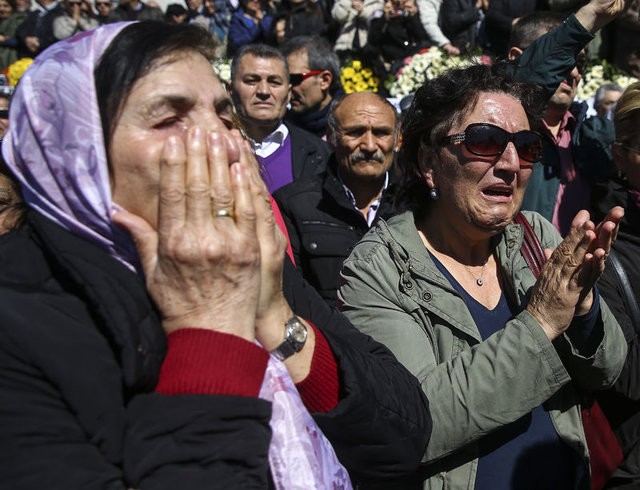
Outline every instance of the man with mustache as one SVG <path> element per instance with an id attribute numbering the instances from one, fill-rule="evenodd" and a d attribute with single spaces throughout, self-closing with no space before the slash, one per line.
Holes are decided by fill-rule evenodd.
<path id="1" fill-rule="evenodd" d="M 334 151 L 329 160 L 326 171 L 313 179 L 297 181 L 282 188 L 274 194 L 282 212 L 288 231 L 297 266 L 305 277 L 330 305 L 334 306 L 342 263 L 354 246 L 379 217 L 388 218 L 394 213 L 390 200 L 389 173 L 398 139 L 398 118 L 394 107 L 382 97 L 373 93 L 355 93 L 333 100 L 328 117 L 328 140 Z"/>

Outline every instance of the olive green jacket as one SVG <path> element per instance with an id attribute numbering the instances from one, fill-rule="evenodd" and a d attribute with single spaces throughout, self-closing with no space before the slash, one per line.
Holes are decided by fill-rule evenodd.
<path id="1" fill-rule="evenodd" d="M 626 354 L 626 345 L 621 329 L 606 305 L 601 300 L 601 341 L 594 353 L 579 352 L 566 333 L 553 342 L 549 341 L 538 322 L 524 309 L 529 291 L 536 281 L 520 252 L 523 235 L 520 225 L 511 224 L 494 239 L 495 255 L 500 267 L 506 298 L 521 311 L 501 329 L 484 342 L 463 300 L 433 263 L 417 232 L 412 213 L 404 213 L 386 222 L 382 220 L 361 240 L 345 263 L 342 273 L 344 283 L 338 292 L 343 311 L 356 327 L 387 346 L 419 380 L 428 398 L 433 424 L 433 431 L 424 457 L 425 489 L 473 489 L 477 465 L 477 441 L 484 435 L 519 418 L 544 403 L 559 435 L 585 464 L 577 467 L 578 479 L 576 488 L 589 489 L 588 456 L 580 415 L 578 390 L 597 390 L 612 385 L 621 370 Z M 535 213 L 525 213 L 545 248 L 555 248 L 561 239 L 552 225 Z"/>

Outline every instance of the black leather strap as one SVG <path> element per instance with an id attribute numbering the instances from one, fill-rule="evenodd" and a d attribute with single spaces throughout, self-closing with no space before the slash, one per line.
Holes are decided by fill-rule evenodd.
<path id="1" fill-rule="evenodd" d="M 628 277 L 620 260 L 616 253 L 611 249 L 607 260 L 612 267 L 618 279 L 623 291 L 623 295 L 632 321 L 636 332 L 640 332 L 640 308 L 636 299 Z"/>

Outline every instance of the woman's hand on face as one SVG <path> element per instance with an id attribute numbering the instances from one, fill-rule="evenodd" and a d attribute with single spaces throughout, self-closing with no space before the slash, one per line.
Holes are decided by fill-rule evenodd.
<path id="1" fill-rule="evenodd" d="M 527 309 L 539 322 L 550 340 L 554 339 L 567 329 L 575 315 L 586 314 L 591 307 L 593 300 L 592 288 L 604 270 L 604 262 L 617 232 L 618 224 L 624 213 L 621 207 L 612 209 L 606 219 L 597 226 L 589 220 L 589 213 L 581 210 L 573 220 L 571 230 L 567 236 L 549 257 L 534 288 Z"/>
<path id="2" fill-rule="evenodd" d="M 251 194 L 256 215 L 256 224 L 257 238 L 260 250 L 261 274 L 259 302 L 256 317 L 256 339 L 268 350 L 273 350 L 282 342 L 284 334 L 284 324 L 293 314 L 291 309 L 283 294 L 283 267 L 287 242 L 285 237 L 275 221 L 271 205 L 270 196 L 265 184 L 260 174 L 260 167 L 248 143 L 237 131 L 232 131 L 233 135 L 240 150 L 240 160 L 250 171 L 250 184 Z"/>
<path id="3" fill-rule="evenodd" d="M 206 134 L 200 127 L 193 127 L 187 133 L 186 144 L 174 135 L 165 142 L 160 171 L 160 193 L 157 231 L 144 220 L 130 213 L 122 212 L 114 215 L 114 221 L 128 230 L 135 241 L 145 274 L 148 291 L 162 314 L 164 328 L 167 333 L 186 327 L 209 329 L 237 335 L 251 341 L 255 339 L 255 322 L 260 284 L 260 253 L 256 231 L 256 212 L 250 184 L 250 170 L 240 158 L 237 143 L 217 130 Z M 224 215 L 215 218 L 217 212 Z"/>

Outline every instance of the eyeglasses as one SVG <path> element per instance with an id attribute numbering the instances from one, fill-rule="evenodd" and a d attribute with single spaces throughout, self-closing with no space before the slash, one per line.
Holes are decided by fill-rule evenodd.
<path id="1" fill-rule="evenodd" d="M 289 76 L 289 81 L 292 86 L 296 86 L 300 84 L 305 80 L 311 77 L 321 74 L 325 70 L 315 70 L 302 73 L 291 73 Z"/>
<path id="2" fill-rule="evenodd" d="M 447 136 L 442 139 L 442 145 L 463 143 L 468 151 L 476 156 L 492 157 L 500 155 L 504 152 L 509 142 L 513 142 L 519 156 L 523 160 L 534 163 L 540 160 L 543 146 L 542 137 L 536 131 L 526 130 L 512 133 L 492 124 L 486 123 L 472 123 L 461 133 Z"/>
<path id="3" fill-rule="evenodd" d="M 9 111 L 5 109 L 6 110 L 0 110 L 0 119 L 8 119 L 9 115 Z"/>
<path id="4" fill-rule="evenodd" d="M 111 3 L 109 2 L 95 2 L 95 6 L 98 7 L 104 7 L 111 6 Z"/>

